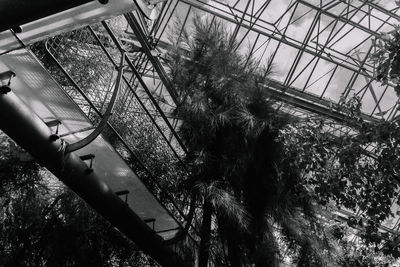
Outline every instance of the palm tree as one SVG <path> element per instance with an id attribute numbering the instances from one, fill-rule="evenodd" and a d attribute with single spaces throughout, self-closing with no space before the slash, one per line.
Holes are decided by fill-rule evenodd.
<path id="1" fill-rule="evenodd" d="M 251 264 L 258 266 L 273 266 L 279 262 L 279 243 L 285 242 L 303 261 L 318 262 L 313 234 L 320 231 L 313 215 L 310 195 L 301 181 L 300 171 L 291 166 L 290 155 L 283 155 L 282 142 L 278 141 L 279 132 L 289 121 L 289 117 L 275 111 L 263 88 L 271 72 L 271 64 L 259 68 L 259 63 L 250 56 L 242 56 L 235 41 L 220 22 L 194 17 L 192 35 L 184 32 L 174 40 L 176 46 L 169 54 L 169 73 L 180 101 L 175 111 L 176 116 L 182 121 L 179 132 L 188 150 L 186 159 L 191 169 L 192 178 L 186 186 L 197 191 L 204 200 L 202 208 L 201 237 L 199 252 L 199 267 L 207 266 L 211 249 L 219 249 L 218 254 L 224 255 L 223 262 L 232 266 Z"/>

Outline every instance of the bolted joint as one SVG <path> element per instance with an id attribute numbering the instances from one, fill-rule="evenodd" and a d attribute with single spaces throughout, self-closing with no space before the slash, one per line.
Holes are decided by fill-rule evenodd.
<path id="1" fill-rule="evenodd" d="M 93 169 L 92 168 L 88 168 L 84 170 L 84 173 L 87 175 L 91 174 L 93 171 Z"/>
<path id="2" fill-rule="evenodd" d="M 11 92 L 11 88 L 7 85 L 2 85 L 4 86 L 0 86 L 0 94 L 6 94 L 10 92 Z"/>
<path id="3" fill-rule="evenodd" d="M 17 75 L 12 71 L 11 70 L 4 72 L 0 73 L 0 94 L 6 94 L 12 91 L 10 87 L 11 83 L 11 79 Z"/>
<path id="4" fill-rule="evenodd" d="M 84 161 L 90 160 L 90 163 L 87 169 L 85 169 L 84 173 L 87 175 L 91 174 L 93 171 L 93 160 L 95 157 L 95 155 L 93 154 L 90 154 L 86 155 L 80 156 L 80 158 L 83 162 Z"/>
<path id="5" fill-rule="evenodd" d="M 50 136 L 50 140 L 54 142 L 55 141 L 59 139 L 60 137 L 56 134 L 51 134 Z"/>
<path id="6" fill-rule="evenodd" d="M 12 30 L 14 33 L 22 33 L 23 30 L 21 26 L 15 26 L 17 27 L 13 27 Z"/>
<path id="7" fill-rule="evenodd" d="M 59 139 L 60 138 L 58 134 L 59 130 L 59 126 L 61 123 L 61 121 L 57 119 L 53 120 L 45 122 L 45 123 L 49 128 L 54 127 L 56 127 L 56 129 L 55 133 L 51 134 L 50 136 L 50 140 L 54 142 L 55 141 Z"/>

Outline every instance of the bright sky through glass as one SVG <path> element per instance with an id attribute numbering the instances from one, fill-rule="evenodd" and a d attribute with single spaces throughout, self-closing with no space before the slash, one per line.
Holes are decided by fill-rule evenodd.
<path id="1" fill-rule="evenodd" d="M 163 31 L 165 24 L 173 25 L 172 21 L 180 21 L 190 33 L 191 18 L 196 13 L 204 17 L 214 16 L 223 21 L 227 29 L 236 36 L 236 40 L 242 44 L 243 51 L 251 51 L 255 58 L 259 58 L 262 63 L 266 63 L 268 58 L 272 57 L 275 73 L 272 78 L 278 81 L 286 88 L 294 89 L 314 96 L 316 102 L 323 98 L 339 104 L 354 94 L 362 98 L 362 111 L 367 115 L 379 119 L 394 119 L 397 115 L 397 98 L 392 87 L 387 87 L 373 81 L 374 73 L 374 67 L 368 59 L 368 55 L 373 51 L 372 45 L 373 41 L 380 33 L 392 31 L 398 22 L 398 9 L 392 0 L 381 1 L 341 0 L 274 0 L 268 1 L 252 0 L 206 1 L 185 0 L 170 2 L 161 15 L 165 15 L 154 35 L 167 43 L 171 25 Z"/>

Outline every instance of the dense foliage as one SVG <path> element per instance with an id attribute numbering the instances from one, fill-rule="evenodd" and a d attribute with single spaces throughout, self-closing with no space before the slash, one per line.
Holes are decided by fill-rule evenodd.
<path id="1" fill-rule="evenodd" d="M 220 22 L 194 18 L 192 33 L 183 31 L 173 37 L 175 48 L 168 55 L 170 77 L 179 95 L 180 103 L 173 114 L 181 120 L 179 132 L 188 150 L 185 160 L 191 172 L 190 179 L 160 137 L 152 122 L 137 110 L 125 113 L 122 107 L 112 124 L 137 155 L 131 154 L 108 128 L 106 136 L 159 198 L 168 203 L 167 195 L 160 189 L 160 182 L 171 194 L 184 188 L 189 193 L 194 193 L 203 201 L 199 208 L 202 218 L 194 223 L 200 225 L 199 266 L 205 266 L 210 260 L 217 266 L 272 266 L 284 263 L 300 266 L 383 266 L 400 256 L 397 234 L 381 230 L 381 224 L 392 217 L 392 205 L 399 189 L 400 157 L 400 125 L 397 121 L 373 124 L 362 121 L 360 114 L 361 102 L 355 97 L 345 104 L 349 119 L 346 126 L 352 131 L 344 135 L 335 135 L 330 132 L 326 121 L 322 119 L 294 119 L 276 111 L 264 88 L 268 83 L 271 66 L 261 67 L 257 61 L 246 55 L 240 55 L 238 46 Z M 0 177 L 0 266 L 141 266 L 152 262 L 137 251 L 132 244 L 72 193 L 62 186 L 1 134 Z M 377 79 L 384 83 L 394 83 L 400 93 L 400 33 L 396 31 L 376 41 L 377 51 L 371 58 L 377 65 Z M 83 55 L 77 66 L 72 58 L 67 57 L 67 68 L 76 69 L 73 76 L 89 95 L 96 90 L 96 69 L 101 67 L 95 56 L 86 59 Z M 72 87 L 48 59 L 45 64 L 65 88 Z M 94 69 L 85 77 L 79 77 L 85 69 Z M 181 183 L 171 178 L 182 177 Z"/>
<path id="2" fill-rule="evenodd" d="M 192 34 L 184 31 L 175 36 L 176 49 L 169 54 L 170 74 L 181 101 L 176 110 L 176 114 L 182 121 L 180 133 L 189 151 L 186 159 L 194 176 L 187 187 L 196 189 L 203 199 L 202 242 L 199 255 L 200 264 L 208 258 L 207 250 L 226 256 L 220 262 L 234 266 L 253 264 L 257 266 L 271 266 L 284 259 L 283 247 L 291 251 L 289 258 L 299 266 L 320 266 L 333 264 L 323 260 L 334 258 L 338 265 L 363 266 L 373 266 L 400 256 L 395 234 L 381 230 L 381 224 L 393 216 L 391 208 L 398 190 L 399 124 L 394 122 L 366 123 L 360 117 L 361 102 L 355 97 L 344 103 L 344 112 L 348 113 L 347 129 L 352 129 L 348 134 L 334 135 L 329 130 L 329 126 L 324 119 L 291 120 L 274 110 L 263 86 L 268 85 L 269 68 L 260 68 L 259 63 L 250 57 L 240 54 L 235 42 L 220 23 L 196 18 L 193 22 Z M 319 207 L 325 207 L 323 213 Z"/>
<path id="3" fill-rule="evenodd" d="M 398 206 L 397 193 L 399 188 L 398 175 L 399 142 L 398 137 L 399 125 L 395 123 L 383 122 L 376 125 L 374 124 L 363 123 L 358 127 L 354 125 L 355 130 L 351 135 L 335 136 L 323 130 L 323 121 L 310 121 L 287 128 L 281 136 L 284 140 L 288 155 L 293 156 L 292 164 L 302 170 L 305 183 L 313 190 L 315 201 L 324 206 L 330 206 L 340 210 L 345 215 L 347 226 L 354 228 L 358 239 L 365 246 L 388 255 L 399 257 L 399 248 L 391 243 L 398 235 L 380 231 L 381 224 L 387 220 L 392 218 L 393 214 L 391 209 L 394 201 Z M 291 154 L 295 150 L 295 155 Z"/>
<path id="4" fill-rule="evenodd" d="M 280 244 L 284 243 L 292 252 L 292 257 L 301 266 L 322 264 L 324 251 L 323 234 L 314 215 L 311 194 L 302 181 L 299 168 L 293 165 L 290 158 L 285 156 L 284 144 L 278 138 L 281 130 L 285 128 L 289 118 L 273 109 L 272 104 L 268 99 L 263 86 L 268 82 L 270 67 L 260 68 L 258 62 L 249 57 L 240 55 L 237 45 L 220 22 L 203 21 L 200 17 L 193 20 L 193 34 L 185 32 L 176 40 L 176 49 L 169 54 L 171 79 L 179 95 L 180 101 L 175 113 L 182 122 L 179 131 L 189 151 L 186 159 L 192 173 L 192 180 L 185 185 L 192 190 L 196 190 L 204 201 L 199 258 L 199 266 L 206 266 L 209 251 L 222 256 L 215 260 L 234 266 L 253 264 L 260 266 L 276 266 L 283 256 Z"/>
<path id="5" fill-rule="evenodd" d="M 0 137 L 1 152 L 0 159 L 0 266 L 114 266 L 142 266 L 146 264 L 152 264 L 151 260 L 144 256 L 131 242 L 88 206 L 78 197 L 37 164 L 33 162 L 31 158 L 1 132 Z"/>
<path id="6" fill-rule="evenodd" d="M 372 63 L 376 64 L 376 80 L 384 84 L 391 83 L 395 85 L 395 90 L 398 95 L 400 92 L 400 57 L 399 53 L 400 45 L 399 41 L 400 39 L 400 29 L 396 28 L 392 33 L 382 33 L 379 38 L 376 38 L 374 42 L 375 47 L 375 51 L 371 54 L 370 59 Z"/>

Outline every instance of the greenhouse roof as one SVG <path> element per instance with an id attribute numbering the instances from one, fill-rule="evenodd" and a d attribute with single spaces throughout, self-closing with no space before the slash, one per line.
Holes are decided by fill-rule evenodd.
<path id="1" fill-rule="evenodd" d="M 205 19 L 220 20 L 240 45 L 243 53 L 249 53 L 260 60 L 260 64 L 267 64 L 271 59 L 274 72 L 266 87 L 285 112 L 301 117 L 313 115 L 322 115 L 330 131 L 336 135 L 352 132 L 351 128 L 344 126 L 348 115 L 343 104 L 356 95 L 362 102 L 361 115 L 365 121 L 376 122 L 383 120 L 395 120 L 398 116 L 398 100 L 392 84 L 384 85 L 376 81 L 375 65 L 369 58 L 376 50 L 375 41 L 396 29 L 400 16 L 399 8 L 394 1 L 335 0 L 328 1 L 316 0 L 271 0 L 267 1 L 247 0 L 205 1 L 187 0 L 160 2 L 155 8 L 157 16 L 151 23 L 143 24 L 142 28 L 147 34 L 146 40 L 141 40 L 135 31 L 131 37 L 143 44 L 147 39 L 157 52 L 152 51 L 153 60 L 163 61 L 163 55 L 172 45 L 170 38 L 178 25 L 180 33 L 184 31 L 190 34 L 194 16 L 199 16 Z M 392 211 L 394 215 L 383 223 L 381 231 L 398 231 L 399 223 L 398 205 L 393 202 Z M 160 73 L 148 66 L 148 68 L 155 78 Z M 353 214 L 346 211 L 340 211 L 341 216 L 347 217 Z"/>
<path id="2" fill-rule="evenodd" d="M 87 117 L 91 117 L 91 107 L 96 106 L 100 110 L 109 103 L 109 92 L 116 78 L 115 61 L 125 49 L 133 62 L 128 60 L 124 70 L 123 100 L 116 109 L 116 114 L 121 117 L 143 118 L 137 125 L 123 128 L 124 134 L 132 139 L 151 134 L 158 142 L 154 146 L 154 153 L 174 155 L 180 163 L 185 151 L 175 131 L 177 120 L 168 116 L 176 103 L 176 95 L 166 76 L 166 67 L 163 63 L 164 55 L 172 45 L 169 38 L 177 25 L 190 34 L 193 16 L 221 20 L 241 47 L 243 53 L 249 52 L 263 64 L 272 62 L 274 72 L 269 82 L 265 87 L 278 102 L 278 108 L 297 116 L 322 115 L 334 133 L 349 132 L 351 128 L 344 126 L 348 116 L 344 103 L 353 96 L 358 96 L 362 103 L 362 117 L 365 121 L 394 120 L 398 117 L 398 99 L 392 85 L 383 85 L 375 80 L 375 66 L 368 58 L 375 50 L 374 41 L 397 28 L 400 12 L 394 1 L 340 0 L 228 0 L 224 1 L 174 0 L 150 0 L 145 11 L 143 3 L 131 13 L 106 22 L 74 31 L 73 35 L 59 35 L 47 41 L 47 52 L 52 55 L 72 78 L 78 80 L 79 71 L 70 54 L 75 54 L 78 62 L 89 58 L 96 61 L 101 68 L 94 70 L 98 83 L 93 87 L 97 90 L 85 100 L 76 96 L 73 86 L 62 84 L 63 88 L 85 113 Z M 40 30 L 46 20 L 38 21 L 25 25 L 29 31 L 18 34 L 7 31 L 0 33 L 0 55 L 18 53 L 21 43 L 27 45 L 60 32 L 70 31 L 93 21 L 81 19 L 77 25 L 70 21 L 64 27 L 65 19 L 54 16 L 49 18 L 55 29 Z M 392 210 L 396 216 L 385 222 L 384 231 L 397 231 L 399 226 L 398 206 L 394 205 Z M 170 202 L 166 208 L 162 207 L 159 216 L 164 218 L 175 212 Z M 138 149 L 132 141 L 128 138 L 121 143 L 130 150 Z M 166 229 L 175 229 L 176 220 L 171 218 L 170 222 L 161 225 Z M 101 18 L 107 18 L 121 13 L 121 9 L 114 9 Z M 63 14 L 76 15 L 78 20 L 83 18 L 75 10 Z M 150 212 L 144 206 L 137 205 L 137 212 L 143 211 Z M 150 157 L 141 160 L 148 163 L 159 159 Z M 139 131 L 144 124 L 149 132 Z M 143 195 L 150 195 L 141 185 Z M 159 206 L 156 200 L 151 198 L 155 207 Z M 176 178 L 163 173 L 170 180 Z M 131 2 L 122 0 L 127 6 Z M 17 51 L 8 53 L 11 48 Z"/>
<path id="3" fill-rule="evenodd" d="M 191 19 L 196 14 L 200 16 L 209 16 L 221 19 L 243 49 L 259 59 L 262 64 L 266 64 L 271 58 L 274 68 L 273 82 L 270 86 L 280 98 L 303 110 L 319 112 L 334 118 L 341 105 L 350 97 L 357 96 L 362 99 L 362 113 L 371 120 L 378 119 L 393 120 L 397 115 L 397 97 L 391 85 L 382 85 L 374 80 L 374 66 L 367 56 L 374 52 L 373 41 L 383 33 L 393 31 L 399 18 L 399 9 L 393 1 L 354 1 L 334 0 L 330 1 L 308 0 L 280 0 L 260 1 L 254 0 L 210 1 L 183 0 L 163 2 L 156 8 L 160 14 L 147 28 L 150 35 L 157 44 L 160 51 L 164 50 L 169 42 L 168 37 L 174 25 L 179 24 L 190 33 Z"/>

